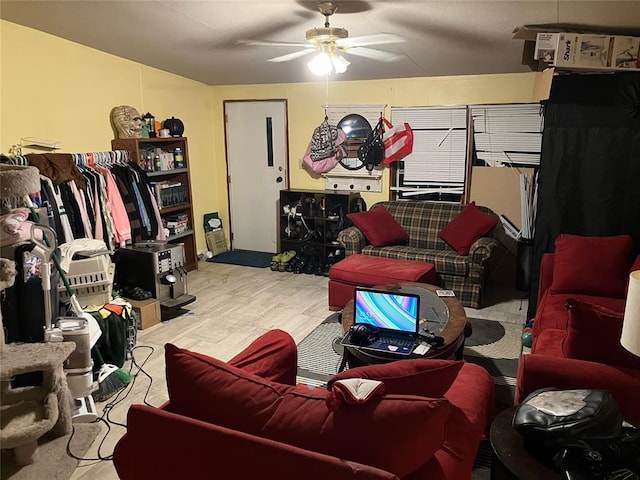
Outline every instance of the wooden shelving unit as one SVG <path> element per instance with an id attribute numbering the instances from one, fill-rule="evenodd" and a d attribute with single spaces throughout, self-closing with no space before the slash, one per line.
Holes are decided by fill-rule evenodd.
<path id="1" fill-rule="evenodd" d="M 333 257 L 344 257 L 344 249 L 337 243 L 337 233 L 351 224 L 345 217 L 353 206 L 353 201 L 360 197 L 359 193 L 351 191 L 322 190 L 303 190 L 289 189 L 280 191 L 280 216 L 279 237 L 280 252 L 294 250 L 298 253 L 312 251 L 324 267 Z M 295 205 L 296 215 L 291 215 L 285 212 L 285 208 L 290 208 Z"/>
<path id="2" fill-rule="evenodd" d="M 190 271 L 198 268 L 195 234 L 194 230 L 195 226 L 193 212 L 192 192 L 189 171 L 189 159 L 187 137 L 175 137 L 159 138 L 139 138 L 117 139 L 112 140 L 112 150 L 126 150 L 132 152 L 133 157 L 144 169 L 144 161 L 147 151 L 152 151 L 158 148 L 167 153 L 174 152 L 177 147 L 183 151 L 184 168 L 177 168 L 166 170 L 150 171 L 146 173 L 151 182 L 157 182 L 166 181 L 180 183 L 186 187 L 186 201 L 178 204 L 160 208 L 160 214 L 163 219 L 170 215 L 182 213 L 188 214 L 188 230 L 168 237 L 168 241 L 172 243 L 180 243 L 184 245 L 185 267 Z"/>

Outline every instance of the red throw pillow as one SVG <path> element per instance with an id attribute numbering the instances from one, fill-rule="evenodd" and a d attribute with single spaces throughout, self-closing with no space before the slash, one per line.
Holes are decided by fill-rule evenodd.
<path id="1" fill-rule="evenodd" d="M 628 279 L 632 238 L 627 235 L 600 237 L 591 237 L 566 234 L 561 234 L 556 238 L 554 255 L 553 278 L 550 290 L 556 292 L 577 293 L 618 298 L 624 298 Z"/>
<path id="2" fill-rule="evenodd" d="M 484 213 L 476 206 L 475 202 L 472 202 L 445 227 L 438 233 L 439 237 L 451 246 L 460 255 L 466 256 L 469 252 L 471 245 L 477 240 L 489 232 L 495 226 L 498 221 L 498 217 Z"/>
<path id="3" fill-rule="evenodd" d="M 383 205 L 381 205 L 369 211 L 347 214 L 347 216 L 364 235 L 373 246 L 378 247 L 403 243 L 408 239 L 408 234 L 404 229 L 394 218 Z"/>
<path id="4" fill-rule="evenodd" d="M 270 381 L 292 385 L 296 385 L 297 365 L 297 347 L 294 340 L 287 332 L 277 329 L 272 329 L 259 337 L 255 340 L 241 352 L 228 361 L 228 364 L 239 368 Z"/>
<path id="5" fill-rule="evenodd" d="M 627 351 L 620 343 L 623 319 L 623 313 L 615 312 L 604 307 L 569 298 L 565 305 L 569 313 L 567 333 L 562 345 L 562 350 L 565 357 L 630 368 L 640 369 L 640 358 Z"/>
<path id="6" fill-rule="evenodd" d="M 385 393 L 390 394 L 415 395 L 434 398 L 443 397 L 456 378 L 463 365 L 462 361 L 427 359 L 408 359 L 384 364 L 375 364 L 346 370 L 331 377 L 328 383 L 329 389 L 334 381 L 350 378 L 358 378 L 373 379 L 381 381 L 385 384 Z"/>
<path id="7" fill-rule="evenodd" d="M 390 472 L 401 478 L 418 469 L 438 450 L 443 443 L 450 405 L 446 399 L 433 399 L 410 395 L 383 395 L 363 404 L 342 404 L 336 412 L 330 411 L 326 403 L 329 392 L 325 389 L 283 385 L 269 381 L 215 359 L 184 350 L 167 343 L 165 347 L 167 385 L 172 412 L 232 429 L 293 445 L 309 450 L 373 466 Z"/>

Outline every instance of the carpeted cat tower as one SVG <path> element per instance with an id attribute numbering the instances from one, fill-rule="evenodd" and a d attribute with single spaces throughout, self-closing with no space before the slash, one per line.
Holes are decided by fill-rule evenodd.
<path id="1" fill-rule="evenodd" d="M 74 342 L 22 343 L 13 343 L 5 344 L 1 312 L 0 314 L 0 326 L 2 330 L 0 337 L 0 416 L 2 420 L 0 430 L 0 444 L 3 449 L 13 449 L 17 465 L 27 465 L 37 460 L 38 439 L 48 433 L 53 437 L 63 436 L 71 432 L 71 401 L 62 364 L 77 347 Z M 0 164 L 0 196 L 4 202 L 19 201 L 27 195 L 40 191 L 39 170 L 34 167 L 23 167 Z M 0 258 L 0 291 L 13 286 L 16 273 L 14 260 Z M 41 370 L 43 378 L 41 385 L 13 388 L 11 383 L 13 378 L 17 375 Z"/>

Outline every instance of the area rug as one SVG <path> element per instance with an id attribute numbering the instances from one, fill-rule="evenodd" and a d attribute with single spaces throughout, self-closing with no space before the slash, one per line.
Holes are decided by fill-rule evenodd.
<path id="1" fill-rule="evenodd" d="M 0 480 L 32 480 L 36 479 L 59 480 L 66 480 L 70 479 L 78 464 L 78 460 L 67 453 L 67 446 L 70 436 L 69 452 L 76 457 L 82 458 L 85 454 L 101 430 L 100 424 L 89 423 L 91 424 L 74 424 L 75 433 L 40 443 L 38 450 L 38 460 L 32 464 L 21 467 L 15 464 L 12 450 L 1 449 Z"/>
<path id="2" fill-rule="evenodd" d="M 225 252 L 206 260 L 208 262 L 221 263 L 260 268 L 265 268 L 270 266 L 274 253 L 272 253 L 244 250 L 232 250 L 234 251 Z"/>
<path id="3" fill-rule="evenodd" d="M 493 377 L 496 388 L 496 406 L 501 409 L 513 404 L 518 363 L 521 350 L 520 334 L 522 329 L 519 325 L 484 319 L 468 318 L 474 333 L 465 341 L 464 360 L 482 366 Z M 343 334 L 338 314 L 333 313 L 298 344 L 298 382 L 316 386 L 324 386 L 329 377 L 337 372 L 342 358 L 342 347 L 338 344 Z"/>
<path id="4" fill-rule="evenodd" d="M 515 397 L 516 379 L 519 360 L 522 350 L 521 341 L 522 325 L 491 320 L 468 318 L 473 330 L 472 335 L 466 339 L 463 357 L 465 361 L 477 364 L 485 368 L 492 377 L 495 385 L 496 406 L 499 411 L 514 405 Z"/>

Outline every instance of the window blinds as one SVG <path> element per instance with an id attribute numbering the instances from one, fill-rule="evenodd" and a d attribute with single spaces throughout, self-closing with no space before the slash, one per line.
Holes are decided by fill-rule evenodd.
<path id="1" fill-rule="evenodd" d="M 489 166 L 539 166 L 543 125 L 542 110 L 540 104 L 515 104 L 511 105 L 498 105 L 476 106 L 470 107 L 473 121 L 475 147 L 477 158 Z"/>
<path id="2" fill-rule="evenodd" d="M 399 165 L 395 190 L 399 191 L 401 196 L 413 196 L 431 193 L 463 194 L 465 180 L 467 145 L 467 107 L 391 107 L 391 121 L 394 125 L 408 122 L 414 133 L 413 151 Z"/>

